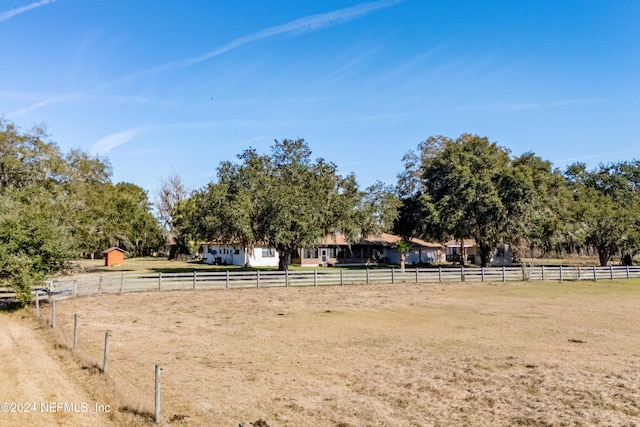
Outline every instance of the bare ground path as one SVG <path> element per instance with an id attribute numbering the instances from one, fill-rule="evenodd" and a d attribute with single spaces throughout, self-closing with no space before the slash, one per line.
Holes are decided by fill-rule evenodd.
<path id="1" fill-rule="evenodd" d="M 34 320 L 20 313 L 0 313 L 0 426 L 95 426 L 114 425 L 110 419 L 110 413 L 95 413 L 95 405 L 103 402 L 95 402 L 86 386 L 82 384 L 82 375 L 75 379 L 70 374 L 72 361 L 58 356 L 52 348 L 52 343 L 43 340 L 44 335 L 37 329 L 44 327 Z"/>

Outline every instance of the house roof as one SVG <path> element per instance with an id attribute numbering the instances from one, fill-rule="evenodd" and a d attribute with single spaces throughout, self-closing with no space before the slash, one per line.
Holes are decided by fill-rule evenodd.
<path id="1" fill-rule="evenodd" d="M 352 242 L 350 244 L 364 245 L 387 246 L 393 245 L 398 241 L 402 240 L 402 237 L 387 233 L 383 233 L 379 236 L 368 236 L 360 239 L 360 240 Z M 321 242 L 321 244 L 330 245 L 349 245 L 350 243 L 343 235 L 339 234 L 332 234 L 325 237 Z M 442 245 L 438 243 L 427 242 L 417 238 L 411 238 L 410 241 L 413 246 L 429 248 L 442 248 Z"/>
<path id="2" fill-rule="evenodd" d="M 346 246 L 351 244 L 360 245 L 383 246 L 389 246 L 394 245 L 397 241 L 402 240 L 402 237 L 388 233 L 383 233 L 379 236 L 370 236 L 364 237 L 359 240 L 350 243 L 342 233 L 334 233 L 333 234 L 329 234 L 319 241 L 319 246 L 325 245 Z M 431 248 L 436 249 L 441 249 L 444 245 L 437 243 L 429 242 L 416 238 L 409 239 L 413 247 Z M 201 244 L 228 246 L 237 246 L 242 244 L 238 242 L 232 243 L 224 243 L 212 241 L 207 242 L 202 242 Z M 253 247 L 267 246 L 265 243 L 256 243 Z"/>
<path id="3" fill-rule="evenodd" d="M 110 253 L 111 252 L 118 251 L 122 253 L 125 253 L 126 251 L 120 248 L 116 247 L 112 247 L 103 251 L 102 254 Z"/>
<path id="4" fill-rule="evenodd" d="M 460 247 L 460 241 L 459 239 L 457 240 L 451 240 L 445 243 L 444 246 L 447 247 Z M 471 247 L 476 246 L 476 242 L 475 239 L 463 239 L 464 248 L 465 247 Z"/>

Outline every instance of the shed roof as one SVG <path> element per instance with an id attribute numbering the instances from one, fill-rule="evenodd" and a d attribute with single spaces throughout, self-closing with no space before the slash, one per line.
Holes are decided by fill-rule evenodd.
<path id="1" fill-rule="evenodd" d="M 123 249 L 116 247 L 110 247 L 102 252 L 102 254 L 110 253 L 111 252 L 118 251 L 122 253 L 123 253 L 127 252 Z"/>

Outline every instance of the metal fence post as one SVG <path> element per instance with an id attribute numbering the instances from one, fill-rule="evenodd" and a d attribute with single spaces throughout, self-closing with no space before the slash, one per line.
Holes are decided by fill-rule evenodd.
<path id="1" fill-rule="evenodd" d="M 465 275 L 464 266 L 461 266 L 460 271 L 461 277 L 461 281 L 464 282 L 465 280 Z"/>
<path id="2" fill-rule="evenodd" d="M 415 282 L 418 283 L 419 283 L 419 270 L 417 266 L 415 269 Z"/>
<path id="3" fill-rule="evenodd" d="M 442 268 L 440 265 L 438 268 L 438 274 L 439 282 L 442 283 Z"/>
<path id="4" fill-rule="evenodd" d="M 481 267 L 481 281 L 484 282 L 485 280 L 485 267 Z"/>
<path id="5" fill-rule="evenodd" d="M 286 270 L 285 271 L 285 286 L 288 287 L 289 285 L 289 273 L 288 269 Z"/>
<path id="6" fill-rule="evenodd" d="M 318 286 L 317 277 L 317 270 L 314 269 L 314 286 Z"/>
<path id="7" fill-rule="evenodd" d="M 196 290 L 197 276 L 197 272 L 195 269 L 193 272 L 193 277 L 192 290 Z"/>
<path id="8" fill-rule="evenodd" d="M 395 274 L 395 269 L 393 268 L 391 268 L 391 283 L 393 284 L 395 283 L 394 272 Z"/>
<path id="9" fill-rule="evenodd" d="M 613 267 L 612 265 L 608 266 L 610 267 L 610 279 L 613 280 L 614 278 Z"/>
<path id="10" fill-rule="evenodd" d="M 124 289 L 125 275 L 124 273 L 121 273 L 120 290 L 120 294 L 122 294 Z"/>
<path id="11" fill-rule="evenodd" d="M 257 286 L 259 289 L 260 285 L 260 270 L 256 270 L 256 276 Z"/>
<path id="12" fill-rule="evenodd" d="M 542 265 L 541 268 L 541 278 L 543 282 L 545 279 L 545 272 L 544 265 Z"/>
<path id="13" fill-rule="evenodd" d="M 343 270 L 341 267 L 340 272 L 340 285 L 342 286 L 344 285 L 343 276 Z"/>
<path id="14" fill-rule="evenodd" d="M 563 267 L 564 266 L 560 265 L 560 281 L 563 282 Z"/>
<path id="15" fill-rule="evenodd" d="M 230 279 L 229 275 L 229 271 L 227 269 L 225 277 L 225 288 L 228 289 L 229 287 L 229 283 Z"/>
<path id="16" fill-rule="evenodd" d="M 101 274 L 99 277 L 98 291 L 98 295 L 101 296 L 102 292 L 102 282 L 103 278 Z"/>
<path id="17" fill-rule="evenodd" d="M 366 268 L 365 270 L 366 280 L 366 284 L 369 284 L 369 268 Z"/>
<path id="18" fill-rule="evenodd" d="M 506 275 L 505 266 L 502 266 L 502 281 L 505 282 L 506 282 Z"/>
<path id="19" fill-rule="evenodd" d="M 162 283 L 162 272 L 160 272 L 158 278 L 158 290 L 161 291 Z"/>

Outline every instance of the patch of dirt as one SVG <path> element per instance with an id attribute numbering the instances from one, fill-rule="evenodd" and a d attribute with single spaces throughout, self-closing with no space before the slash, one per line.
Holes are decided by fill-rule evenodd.
<path id="1" fill-rule="evenodd" d="M 81 383 L 83 379 L 70 376 L 68 367 L 54 352 L 52 346 L 38 330 L 42 326 L 29 317 L 18 313 L 0 313 L 0 376 L 2 383 L 0 390 L 0 404 L 3 405 L 0 415 L 0 426 L 24 426 L 28 425 L 39 426 L 101 426 L 116 425 L 110 421 L 110 414 L 105 412 L 96 412 L 96 405 L 104 405 L 104 402 L 96 402 Z"/>

